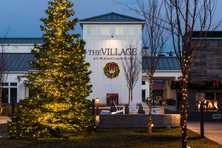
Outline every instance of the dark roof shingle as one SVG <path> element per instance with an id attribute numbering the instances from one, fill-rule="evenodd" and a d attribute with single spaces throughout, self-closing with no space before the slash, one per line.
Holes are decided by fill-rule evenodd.
<path id="1" fill-rule="evenodd" d="M 30 63 L 35 59 L 33 54 L 29 53 L 4 53 L 3 55 L 3 59 L 4 71 L 11 71 L 26 72 L 33 69 Z M 176 57 L 160 57 L 158 67 L 157 65 L 157 70 L 180 70 L 180 67 Z M 143 71 L 147 71 L 149 66 L 150 58 L 144 55 L 142 65 Z"/>
<path id="2" fill-rule="evenodd" d="M 155 70 L 180 70 L 180 66 L 178 61 L 176 57 L 169 57 L 165 56 L 167 57 L 161 57 L 159 58 L 159 62 L 157 66 L 157 69 Z M 142 65 L 143 71 L 147 71 L 149 68 L 149 64 L 151 60 L 149 57 L 145 56 L 144 55 Z"/>
<path id="3" fill-rule="evenodd" d="M 43 39 L 41 38 L 0 38 L 0 44 L 39 44 L 43 43 Z"/>
<path id="4" fill-rule="evenodd" d="M 144 23 L 144 20 L 142 19 L 133 17 L 120 14 L 118 13 L 113 12 L 109 13 L 101 15 L 88 18 L 80 20 L 80 23 L 89 22 L 139 22 Z"/>
<path id="5" fill-rule="evenodd" d="M 30 62 L 34 60 L 34 55 L 30 53 L 4 53 L 1 62 L 3 62 L 3 67 L 4 71 L 14 71 L 25 72 L 31 70 L 32 68 L 30 64 Z"/>

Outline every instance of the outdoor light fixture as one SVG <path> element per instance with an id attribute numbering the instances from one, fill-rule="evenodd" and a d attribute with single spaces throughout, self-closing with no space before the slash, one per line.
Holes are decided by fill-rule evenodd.
<path id="1" fill-rule="evenodd" d="M 99 115 L 99 105 L 100 99 L 98 97 L 95 99 L 96 109 L 96 115 Z"/>
<path id="2" fill-rule="evenodd" d="M 97 103 L 95 104 L 99 104 L 100 100 L 99 98 L 96 98 L 95 102 Z"/>
<path id="3" fill-rule="evenodd" d="M 111 37 L 112 38 L 114 38 L 114 34 L 112 32 Z"/>

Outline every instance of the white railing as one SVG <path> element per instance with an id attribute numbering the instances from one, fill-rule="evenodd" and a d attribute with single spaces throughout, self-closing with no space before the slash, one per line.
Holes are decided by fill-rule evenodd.
<path id="1" fill-rule="evenodd" d="M 100 114 L 106 115 L 110 114 L 113 115 L 123 113 L 121 114 L 125 115 L 125 106 L 115 105 L 114 103 L 114 106 L 116 110 L 117 111 L 111 112 L 111 107 L 109 106 L 99 107 L 99 110 L 101 110 Z"/>

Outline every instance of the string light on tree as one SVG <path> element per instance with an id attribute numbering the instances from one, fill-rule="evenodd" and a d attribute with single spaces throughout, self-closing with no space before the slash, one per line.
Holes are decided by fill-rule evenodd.
<path id="1" fill-rule="evenodd" d="M 32 62 L 32 66 L 39 71 L 28 74 L 29 84 L 30 98 L 23 100 L 18 106 L 18 112 L 9 124 L 9 133 L 12 137 L 21 138 L 25 137 L 29 138 L 60 137 L 67 138 L 71 134 L 75 134 L 89 129 L 93 127 L 92 106 L 91 102 L 85 99 L 91 93 L 91 86 L 89 83 L 89 64 L 85 62 L 85 52 L 84 47 L 85 43 L 80 39 L 78 34 L 72 34 L 74 28 L 77 23 L 77 19 L 73 17 L 75 13 L 73 11 L 73 4 L 68 0 L 49 0 L 49 6 L 47 12 L 48 17 L 42 19 L 43 25 L 41 28 L 43 32 L 43 44 L 35 47 L 35 50 L 33 50 L 36 60 Z"/>

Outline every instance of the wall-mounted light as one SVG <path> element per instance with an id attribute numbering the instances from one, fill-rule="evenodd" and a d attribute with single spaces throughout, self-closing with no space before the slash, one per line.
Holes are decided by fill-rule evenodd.
<path id="1" fill-rule="evenodd" d="M 114 38 L 114 34 L 111 34 L 111 38 Z"/>

